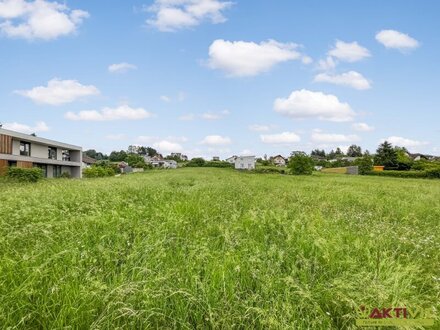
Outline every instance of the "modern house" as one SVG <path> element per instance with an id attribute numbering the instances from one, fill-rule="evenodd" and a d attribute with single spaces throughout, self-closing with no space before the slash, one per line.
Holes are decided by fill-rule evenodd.
<path id="1" fill-rule="evenodd" d="M 63 173 L 67 173 L 74 178 L 81 178 L 82 174 L 81 170 L 82 166 L 82 148 L 78 146 L 21 133 L 0 128 L 0 175 L 4 175 L 7 171 L 8 167 L 30 168 L 35 167 L 41 168 L 45 177 L 49 178 L 58 177 Z"/>
<path id="2" fill-rule="evenodd" d="M 255 161 L 255 156 L 240 156 L 235 158 L 235 169 L 248 170 L 250 170 L 255 169 L 255 165 L 256 159 Z"/>
<path id="3" fill-rule="evenodd" d="M 212 161 L 220 161 L 220 157 L 218 156 L 213 156 Z"/>
<path id="4" fill-rule="evenodd" d="M 284 156 L 278 155 L 271 158 L 271 159 L 273 163 L 277 166 L 286 166 L 286 162 L 287 162 L 286 158 L 282 157 Z"/>

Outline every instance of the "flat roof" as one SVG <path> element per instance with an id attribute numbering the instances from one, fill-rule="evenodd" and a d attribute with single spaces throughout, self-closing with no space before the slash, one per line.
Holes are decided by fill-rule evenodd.
<path id="1" fill-rule="evenodd" d="M 60 147 L 71 150 L 77 150 L 82 151 L 82 147 L 65 143 L 48 139 L 39 137 L 35 137 L 31 135 L 18 132 L 12 131 L 6 129 L 0 128 L 0 134 L 8 135 L 13 137 L 16 138 L 30 142 L 34 142 L 46 145 Z"/>

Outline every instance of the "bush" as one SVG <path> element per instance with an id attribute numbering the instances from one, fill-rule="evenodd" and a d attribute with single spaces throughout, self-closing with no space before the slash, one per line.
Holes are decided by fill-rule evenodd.
<path id="1" fill-rule="evenodd" d="M 254 173 L 270 173 L 285 174 L 285 170 L 280 168 L 269 167 L 265 168 L 257 168 L 251 171 Z"/>
<path id="2" fill-rule="evenodd" d="M 43 173 L 42 169 L 38 168 L 27 168 L 9 167 L 8 169 L 7 176 L 10 178 L 23 182 L 36 182 L 43 178 Z"/>
<path id="3" fill-rule="evenodd" d="M 440 167 L 436 167 L 438 168 L 433 168 L 425 170 L 426 177 L 429 178 L 440 178 Z"/>
<path id="4" fill-rule="evenodd" d="M 353 164 L 358 166 L 359 174 L 361 175 L 365 175 L 372 171 L 373 167 L 373 159 L 370 155 L 366 154 L 361 158 L 357 159 L 356 160 Z"/>
<path id="5" fill-rule="evenodd" d="M 202 158 L 193 158 L 185 165 L 188 167 L 203 167 L 205 165 L 206 161 Z"/>
<path id="6" fill-rule="evenodd" d="M 289 162 L 288 167 L 290 170 L 291 174 L 298 175 L 311 175 L 313 171 L 314 167 L 313 159 L 304 153 L 296 153 L 290 158 Z"/>
<path id="7" fill-rule="evenodd" d="M 234 166 L 235 165 L 228 162 L 222 161 L 207 161 L 206 163 L 205 161 L 204 167 L 209 167 L 226 168 L 233 168 Z"/>
<path id="8" fill-rule="evenodd" d="M 94 178 L 99 177 L 114 176 L 115 172 L 113 168 L 109 167 L 96 166 L 92 166 L 83 170 L 83 176 L 86 178 Z"/>
<path id="9" fill-rule="evenodd" d="M 367 173 L 368 175 L 383 176 L 395 177 L 404 178 L 425 178 L 427 177 L 426 172 L 422 171 L 403 171 L 391 170 L 387 170 L 385 171 L 372 171 Z"/>
<path id="10" fill-rule="evenodd" d="M 63 172 L 60 176 L 60 178 L 71 178 L 71 174 L 68 172 Z"/>

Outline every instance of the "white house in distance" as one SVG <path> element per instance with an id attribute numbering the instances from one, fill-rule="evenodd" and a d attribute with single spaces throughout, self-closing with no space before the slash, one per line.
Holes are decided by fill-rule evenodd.
<path id="1" fill-rule="evenodd" d="M 277 166 L 286 166 L 286 160 L 283 156 L 279 155 L 272 157 L 272 159 L 273 163 Z"/>
<path id="2" fill-rule="evenodd" d="M 255 156 L 237 156 L 235 159 L 235 169 L 246 170 L 251 170 L 255 169 L 255 165 L 256 159 L 255 161 Z"/>

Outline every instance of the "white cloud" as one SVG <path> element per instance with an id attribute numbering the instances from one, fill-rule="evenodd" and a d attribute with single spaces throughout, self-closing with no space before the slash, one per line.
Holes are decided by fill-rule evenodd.
<path id="1" fill-rule="evenodd" d="M 190 28 L 198 25 L 205 21 L 209 21 L 214 24 L 222 23 L 226 21 L 226 17 L 223 15 L 223 11 L 231 7 L 233 3 L 228 1 L 212 0 L 155 0 L 154 4 L 146 9 L 153 13 L 154 17 L 147 20 L 147 24 L 154 27 L 163 32 L 170 32 L 186 28 Z"/>
<path id="2" fill-rule="evenodd" d="M 268 125 L 264 125 L 255 124 L 248 126 L 249 130 L 253 131 L 262 132 L 266 132 L 270 130 L 272 128 Z"/>
<path id="3" fill-rule="evenodd" d="M 208 135 L 210 136 L 206 136 L 200 143 L 205 145 L 216 146 L 223 145 L 227 145 L 232 143 L 231 139 L 229 137 L 225 137 L 218 135 Z"/>
<path id="4" fill-rule="evenodd" d="M 355 71 L 350 71 L 345 73 L 339 74 L 335 74 L 321 73 L 315 76 L 314 81 L 317 82 L 326 82 L 339 85 L 343 85 L 351 87 L 360 90 L 365 90 L 371 88 L 369 81 L 359 73 Z"/>
<path id="5" fill-rule="evenodd" d="M 126 135 L 124 134 L 110 134 L 105 137 L 105 138 L 109 140 L 118 141 L 126 139 Z"/>
<path id="6" fill-rule="evenodd" d="M 125 62 L 121 62 L 123 63 L 112 64 L 108 67 L 108 71 L 112 73 L 124 73 L 130 70 L 134 70 L 137 69 L 137 66 Z"/>
<path id="7" fill-rule="evenodd" d="M 245 149 L 240 152 L 239 153 L 240 156 L 251 156 L 256 154 L 254 153 L 250 150 L 249 149 Z"/>
<path id="8" fill-rule="evenodd" d="M 195 119 L 195 115 L 190 113 L 191 114 L 185 114 L 181 116 L 180 115 L 178 119 L 182 121 L 191 121 Z"/>
<path id="9" fill-rule="evenodd" d="M 359 141 L 359 137 L 357 135 L 353 135 L 333 134 L 329 133 L 313 132 L 311 138 L 312 142 L 323 143 L 335 143 L 348 142 L 352 142 Z"/>
<path id="10" fill-rule="evenodd" d="M 298 45 L 291 43 L 281 43 L 274 40 L 270 40 L 259 43 L 240 41 L 229 41 L 218 39 L 209 46 L 209 57 L 208 64 L 210 68 L 217 69 L 225 71 L 228 76 L 244 77 L 245 76 L 254 76 L 269 70 L 276 64 L 292 60 L 301 59 L 302 55 L 297 51 Z"/>
<path id="11" fill-rule="evenodd" d="M 369 50 L 361 46 L 356 42 L 348 43 L 338 40 L 337 40 L 334 48 L 329 51 L 328 55 L 332 56 L 342 61 L 351 62 L 355 62 L 371 56 Z"/>
<path id="12" fill-rule="evenodd" d="M 202 114 L 201 117 L 202 119 L 207 120 L 217 120 L 221 119 L 230 114 L 229 110 L 223 110 L 223 111 L 215 113 L 213 112 L 207 112 Z"/>
<path id="13" fill-rule="evenodd" d="M 318 69 L 321 70 L 326 71 L 331 70 L 335 68 L 337 64 L 333 58 L 334 57 L 328 56 L 327 57 L 325 60 L 319 60 L 318 65 Z"/>
<path id="14" fill-rule="evenodd" d="M 305 65 L 313 63 L 313 59 L 309 56 L 306 55 L 302 56 L 301 60 L 303 64 L 307 64 Z"/>
<path id="15" fill-rule="evenodd" d="M 49 40 L 74 33 L 85 18 L 89 18 L 89 13 L 82 10 L 70 10 L 65 4 L 61 4 L 57 2 L 50 2 L 43 0 L 28 1 L 22 0 L 4 0 L 0 2 L 0 31 L 5 35 L 12 38 L 22 38 L 30 40 L 37 39 Z"/>
<path id="16" fill-rule="evenodd" d="M 395 146 L 397 146 L 409 148 L 415 148 L 429 144 L 429 142 L 423 141 L 419 141 L 406 138 L 397 136 L 391 136 L 389 137 L 380 141 L 383 142 L 386 140 Z"/>
<path id="17" fill-rule="evenodd" d="M 178 143 L 166 140 L 163 140 L 153 143 L 153 147 L 159 150 L 159 152 L 181 152 L 183 151 L 183 147 Z"/>
<path id="18" fill-rule="evenodd" d="M 87 96 L 98 95 L 100 92 L 94 85 L 83 85 L 75 80 L 61 80 L 54 78 L 48 82 L 47 86 L 38 86 L 28 90 L 15 91 L 15 93 L 19 94 L 32 100 L 37 103 L 53 105 L 60 105 L 72 102 L 76 100 Z"/>
<path id="19" fill-rule="evenodd" d="M 301 90 L 293 91 L 288 98 L 277 98 L 274 103 L 274 110 L 283 115 L 294 118 L 316 118 L 323 120 L 338 122 L 351 121 L 355 114 L 352 110 L 349 104 L 340 102 L 338 98 L 331 94 L 325 94 L 321 92 L 315 92 L 303 89 Z"/>
<path id="20" fill-rule="evenodd" d="M 162 101 L 167 103 L 171 102 L 171 98 L 165 95 L 161 95 L 160 98 Z"/>
<path id="21" fill-rule="evenodd" d="M 357 131 L 364 132 L 373 131 L 375 128 L 372 126 L 367 125 L 369 124 L 363 123 L 354 123 L 352 126 L 353 129 Z"/>
<path id="22" fill-rule="evenodd" d="M 36 122 L 35 126 L 31 126 L 15 122 L 9 123 L 4 123 L 3 126 L 4 129 L 15 131 L 27 134 L 35 133 L 40 132 L 44 132 L 49 130 L 49 128 L 45 122 L 41 121 L 37 122 Z"/>
<path id="23" fill-rule="evenodd" d="M 283 133 L 276 134 L 272 134 L 260 135 L 260 138 L 263 143 L 272 144 L 290 144 L 299 142 L 301 140 L 300 136 L 293 132 L 281 132 Z"/>
<path id="24" fill-rule="evenodd" d="M 156 137 L 148 136 L 138 136 L 136 140 L 139 143 L 152 143 L 159 138 Z"/>
<path id="25" fill-rule="evenodd" d="M 406 34 L 400 32 L 395 30 L 383 30 L 375 35 L 376 40 L 382 44 L 387 48 L 392 48 L 397 49 L 401 51 L 411 50 L 419 47 L 419 42 L 415 39 Z"/>
<path id="26" fill-rule="evenodd" d="M 69 120 L 78 121 L 102 121 L 125 120 L 136 120 L 148 118 L 154 116 L 149 112 L 142 108 L 132 108 L 127 105 L 123 105 L 116 108 L 110 108 L 106 107 L 99 111 L 94 110 L 86 111 L 80 111 L 79 113 L 67 112 L 64 117 Z"/>

